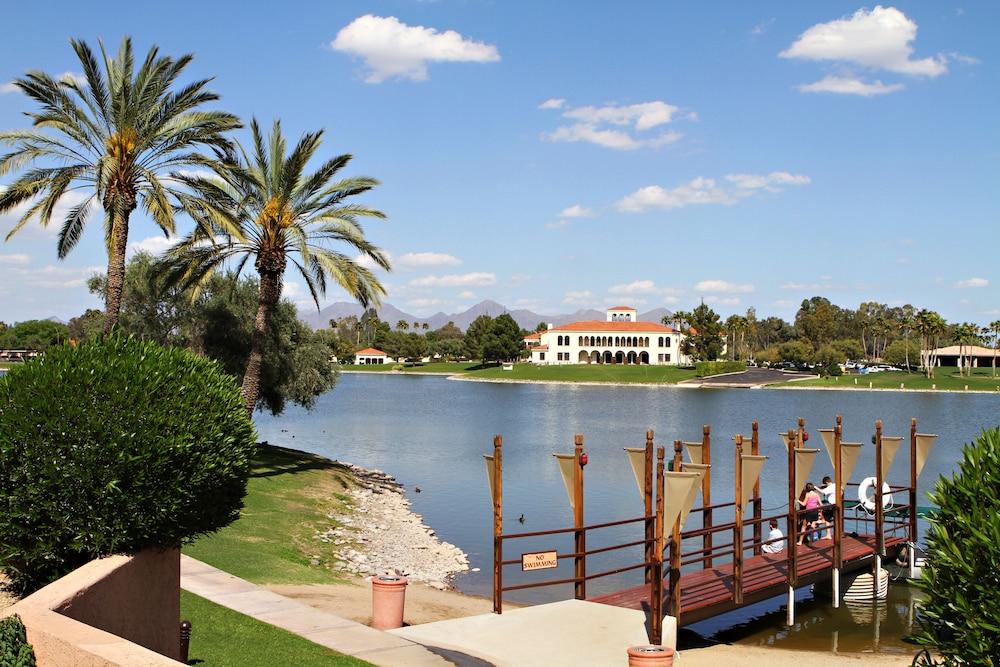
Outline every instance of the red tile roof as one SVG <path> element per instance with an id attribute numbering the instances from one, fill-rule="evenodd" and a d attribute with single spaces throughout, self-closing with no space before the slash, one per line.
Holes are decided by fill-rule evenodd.
<path id="1" fill-rule="evenodd" d="M 373 348 L 366 348 L 355 353 L 356 356 L 360 355 L 365 356 L 388 356 L 386 352 Z"/>
<path id="2" fill-rule="evenodd" d="M 607 309 L 610 310 L 628 310 L 635 311 L 636 309 L 630 306 L 616 306 L 612 308 Z"/>
<path id="3" fill-rule="evenodd" d="M 547 351 L 549 346 L 545 345 L 540 345 L 531 348 L 532 352 L 537 350 L 542 351 Z"/>
<path id="4" fill-rule="evenodd" d="M 550 329 L 549 332 L 582 331 L 617 332 L 645 332 L 668 333 L 678 333 L 677 329 L 657 323 L 645 322 L 591 320 L 570 323 Z"/>
<path id="5" fill-rule="evenodd" d="M 540 340 L 540 332 L 537 332 L 526 335 L 523 340 L 528 341 L 535 341 Z"/>

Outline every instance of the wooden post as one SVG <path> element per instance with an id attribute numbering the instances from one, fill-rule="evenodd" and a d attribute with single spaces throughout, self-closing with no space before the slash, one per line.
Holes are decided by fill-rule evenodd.
<path id="1" fill-rule="evenodd" d="M 910 479 L 909 502 L 910 507 L 909 518 L 909 535 L 907 548 L 908 568 L 908 578 L 915 579 L 915 550 L 918 538 L 917 529 L 917 505 L 918 501 L 917 490 L 917 475 L 916 462 L 917 450 L 916 446 L 917 422 L 916 418 L 911 418 L 910 441 Z"/>
<path id="2" fill-rule="evenodd" d="M 670 597 L 669 614 L 676 619 L 680 619 L 681 607 L 681 591 L 680 580 L 681 574 L 680 569 L 682 546 L 680 517 L 679 513 L 671 529 L 671 544 L 669 569 L 670 583 Z M 673 471 L 680 471 L 682 460 L 682 444 L 681 440 L 674 440 Z"/>
<path id="3" fill-rule="evenodd" d="M 586 550 L 586 533 L 583 529 L 584 523 L 584 466 L 582 461 L 584 440 L 582 434 L 577 434 L 575 438 L 574 469 L 574 514 L 575 540 L 575 550 L 577 554 L 575 558 L 575 599 L 586 600 L 586 558 L 584 554 Z"/>
<path id="4" fill-rule="evenodd" d="M 655 533 L 655 520 L 653 516 L 653 462 L 654 434 L 653 430 L 647 430 L 646 435 L 644 467 L 644 510 L 646 518 L 645 523 L 645 536 L 646 542 L 644 551 L 646 564 L 653 561 Z M 650 584 L 653 574 L 653 565 L 647 565 L 645 569 L 645 582 Z"/>
<path id="5" fill-rule="evenodd" d="M 841 447 L 842 437 L 842 416 L 837 415 L 834 431 L 834 479 L 835 491 L 834 526 L 833 530 L 834 540 L 833 600 L 833 608 L 840 608 L 840 577 L 842 565 L 843 509 L 843 479 Z"/>
<path id="6" fill-rule="evenodd" d="M 790 429 L 787 434 L 788 442 L 787 460 L 788 464 L 788 520 L 786 559 L 786 569 L 788 588 L 787 619 L 787 625 L 794 626 L 794 591 L 796 583 L 797 519 L 797 515 L 795 479 L 795 452 L 797 441 L 796 431 Z"/>
<path id="7" fill-rule="evenodd" d="M 703 425 L 702 452 L 702 463 L 711 466 L 711 433 L 709 425 Z M 703 507 L 711 507 L 711 467 L 705 470 L 702 480 L 702 491 Z M 703 537 L 703 548 L 706 552 L 703 561 L 703 568 L 711 568 L 713 561 L 711 553 L 713 542 L 713 534 L 709 530 Z M 713 525 L 713 512 L 710 508 L 702 512 L 703 528 L 710 529 Z"/>
<path id="8" fill-rule="evenodd" d="M 873 573 L 873 599 L 878 599 L 879 583 L 882 556 L 884 556 L 884 541 L 883 528 L 884 516 L 882 504 L 883 499 L 882 488 L 883 481 L 882 458 L 882 420 L 876 420 L 875 445 L 875 467 L 876 471 L 875 494 L 875 565 Z"/>
<path id="9" fill-rule="evenodd" d="M 760 480 L 758 476 L 753 489 L 753 517 L 754 521 L 753 534 L 754 546 L 753 551 L 754 555 L 761 555 L 762 551 L 761 543 L 763 538 L 762 509 L 762 500 L 760 490 Z M 760 454 L 759 441 L 759 425 L 757 419 L 752 422 L 751 449 L 751 454 L 755 456 Z"/>
<path id="10" fill-rule="evenodd" d="M 650 586 L 650 641 L 654 644 L 659 644 L 661 640 L 662 630 L 664 592 L 663 587 L 664 516 L 664 495 L 665 491 L 664 462 L 665 452 L 662 446 L 657 448 L 656 503 L 655 536 L 653 577 Z"/>
<path id="11" fill-rule="evenodd" d="M 733 536 L 733 594 L 734 604 L 741 605 L 743 600 L 743 532 L 742 469 L 743 435 L 736 435 L 735 458 L 734 468 L 735 472 L 735 516 Z"/>
<path id="12" fill-rule="evenodd" d="M 502 566 L 503 556 L 502 541 L 503 519 L 502 473 L 502 435 L 494 435 L 494 492 L 493 505 L 494 571 L 493 583 L 494 593 L 494 613 L 502 614 Z"/>

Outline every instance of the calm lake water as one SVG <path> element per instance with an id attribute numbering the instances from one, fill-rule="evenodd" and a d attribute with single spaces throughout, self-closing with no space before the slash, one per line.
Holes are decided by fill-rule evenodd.
<path id="1" fill-rule="evenodd" d="M 674 439 L 699 440 L 702 424 L 711 424 L 713 436 L 713 503 L 733 500 L 733 434 L 749 434 L 752 420 L 760 421 L 761 453 L 770 457 L 761 476 L 765 514 L 780 511 L 787 497 L 786 453 L 777 433 L 793 427 L 800 416 L 813 437 L 809 445 L 823 449 L 816 429 L 832 427 L 837 413 L 844 416 L 845 440 L 866 443 L 852 481 L 874 474 L 872 435 L 876 418 L 884 420 L 886 435 L 908 436 L 910 417 L 917 417 L 919 430 L 941 435 L 921 476 L 921 504 L 929 504 L 922 494 L 938 476 L 953 471 L 963 445 L 985 428 L 1000 424 L 1000 396 L 989 394 L 954 394 L 716 389 L 692 390 L 658 387 L 611 387 L 463 382 L 440 377 L 345 373 L 334 390 L 320 398 L 313 412 L 293 407 L 280 417 L 256 416 L 260 439 L 389 472 L 407 488 L 415 510 L 444 539 L 467 551 L 474 571 L 461 576 L 454 582 L 461 591 L 491 596 L 492 514 L 482 454 L 491 453 L 493 434 L 503 434 L 505 533 L 570 527 L 572 516 L 553 452 L 571 452 L 574 433 L 584 434 L 587 454 L 585 511 L 587 524 L 641 516 L 643 503 L 622 447 L 642 447 L 646 429 L 655 429 L 657 444 L 670 448 Z M 707 622 L 695 629 L 713 635 L 741 625 L 744 638 L 767 643 L 781 642 L 781 637 L 765 638 L 783 619 L 778 600 Z M 641 539 L 641 523 L 588 534 L 588 548 Z M 515 558 L 522 552 L 554 549 L 571 552 L 571 540 L 550 537 L 512 542 L 504 558 Z M 637 549 L 588 557 L 589 573 L 642 561 Z M 588 582 L 588 596 L 641 583 L 641 571 Z M 555 587 L 510 593 L 507 600 L 534 602 L 572 597 L 570 587 Z M 569 559 L 557 569 L 523 575 L 514 567 L 505 568 L 505 584 L 571 575 Z M 888 476 L 891 483 L 906 484 L 908 476 L 908 452 L 903 446 Z M 815 481 L 832 472 L 825 450 L 819 453 L 811 477 Z M 819 632 L 823 642 L 832 642 L 829 629 L 843 625 L 835 619 Z M 827 605 L 814 605 L 821 618 L 808 626 L 819 627 Z M 863 641 L 851 650 L 874 650 Z M 698 525 L 692 516 L 686 528 Z"/>

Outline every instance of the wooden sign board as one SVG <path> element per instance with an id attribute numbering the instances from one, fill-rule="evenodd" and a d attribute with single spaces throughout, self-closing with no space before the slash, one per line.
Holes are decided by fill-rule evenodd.
<path id="1" fill-rule="evenodd" d="M 558 556 L 556 551 L 545 551 L 547 552 L 528 553 L 522 554 L 522 571 L 529 571 L 554 568 L 558 567 Z"/>

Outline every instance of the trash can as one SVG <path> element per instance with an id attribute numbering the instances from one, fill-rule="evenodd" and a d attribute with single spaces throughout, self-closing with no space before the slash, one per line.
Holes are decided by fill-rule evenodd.
<path id="1" fill-rule="evenodd" d="M 405 597 L 405 592 L 408 581 L 404 576 L 373 576 L 372 583 L 372 627 L 381 630 L 397 629 L 403 626 L 403 616 Z"/>
<path id="2" fill-rule="evenodd" d="M 628 650 L 629 667 L 669 667 L 673 665 L 674 659 L 674 650 L 667 647 L 656 645 L 631 646 Z"/>

